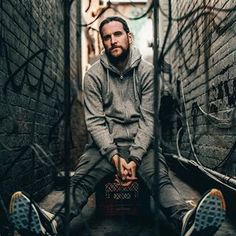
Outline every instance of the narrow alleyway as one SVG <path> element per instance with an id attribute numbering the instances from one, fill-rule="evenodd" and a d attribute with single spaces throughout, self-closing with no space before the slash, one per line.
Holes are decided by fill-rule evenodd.
<path id="1" fill-rule="evenodd" d="M 75 169 L 89 139 L 84 112 L 84 107 L 86 73 L 100 57 L 104 49 L 103 40 L 100 36 L 99 26 L 106 17 L 117 16 L 124 18 L 130 26 L 133 46 L 139 49 L 143 58 L 153 64 L 154 72 L 154 99 L 156 105 L 152 107 L 157 125 L 154 129 L 155 140 L 163 149 L 163 153 L 172 153 L 179 157 L 185 156 L 187 160 L 196 162 L 199 166 L 207 169 L 223 179 L 227 205 L 229 213 L 225 222 L 215 236 L 236 236 L 236 74 L 236 1 L 226 0 L 207 1 L 189 0 L 168 1 L 148 0 L 52 0 L 45 1 L 33 0 L 0 0 L 0 236 L 12 236 L 11 221 L 7 212 L 12 194 L 17 191 L 25 191 L 44 208 L 48 209 L 62 197 L 63 192 L 55 187 L 58 175 L 65 170 L 66 176 Z M 96 196 L 92 195 L 82 214 L 71 222 L 71 236 L 155 236 L 155 221 L 152 213 L 149 217 L 134 216 L 107 217 L 98 215 L 96 209 Z M 189 168 L 181 169 L 181 165 L 171 169 L 170 176 L 179 191 L 187 202 L 196 203 L 207 188 L 215 187 L 211 181 L 200 177 Z M 177 236 L 165 217 L 160 215 L 161 236 Z M 133 90 L 143 88 L 141 76 L 135 76 L 138 71 L 133 70 Z M 129 109 L 124 106 L 122 119 L 129 114 Z M 135 103 L 141 94 L 133 92 Z M 109 70 L 102 70 L 105 76 L 109 77 Z M 130 95 L 129 90 L 125 87 L 124 93 Z M 70 186 L 68 177 L 64 186 Z M 124 78 L 122 72 L 118 70 L 120 78 Z M 111 129 L 106 122 L 106 130 Z M 20 236 L 15 231 L 13 236 Z"/>

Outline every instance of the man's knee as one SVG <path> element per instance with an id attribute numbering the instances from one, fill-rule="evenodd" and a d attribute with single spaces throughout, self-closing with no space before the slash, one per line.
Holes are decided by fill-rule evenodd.
<path id="1" fill-rule="evenodd" d="M 81 168 L 86 167 L 86 169 L 91 167 L 100 166 L 108 165 L 109 164 L 106 157 L 102 156 L 96 148 L 91 148 L 87 150 L 86 150 L 83 155 L 81 155 L 78 161 L 78 163 L 76 167 L 76 170 Z"/>
<path id="2" fill-rule="evenodd" d="M 100 176 L 103 176 L 107 174 L 112 173 L 114 172 L 114 168 L 112 164 L 108 162 L 107 158 L 104 156 L 102 156 L 96 148 L 90 148 L 80 157 L 77 166 L 75 170 L 75 174 L 71 180 L 75 182 L 82 178 L 82 179 L 86 179 L 90 177 L 85 177 L 87 176 L 100 178 Z"/>

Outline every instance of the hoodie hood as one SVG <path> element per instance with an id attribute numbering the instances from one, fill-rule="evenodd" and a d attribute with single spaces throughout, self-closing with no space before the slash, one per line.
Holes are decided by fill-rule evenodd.
<path id="1" fill-rule="evenodd" d="M 113 65 L 111 64 L 105 52 L 105 50 L 103 51 L 100 59 L 101 63 L 104 67 L 106 71 L 106 91 L 109 96 L 110 92 L 110 72 L 108 71 L 112 71 L 114 73 L 119 75 L 120 79 L 123 79 L 123 75 L 124 75 L 130 71 L 133 70 L 132 75 L 133 79 L 134 95 L 134 96 L 137 101 L 138 97 L 136 85 L 137 83 L 136 73 L 136 69 L 139 64 L 141 60 L 141 55 L 138 49 L 137 48 L 132 46 L 133 47 L 130 47 L 129 59 L 123 71 L 122 72 L 117 68 Z"/>
<path id="2" fill-rule="evenodd" d="M 127 73 L 130 70 L 138 66 L 138 65 L 141 60 L 141 55 L 139 51 L 136 47 L 131 46 L 130 49 L 129 59 L 122 73 L 123 74 Z M 102 64 L 105 68 L 114 72 L 120 75 L 121 73 L 116 67 L 111 64 L 104 50 L 101 55 L 100 60 Z"/>

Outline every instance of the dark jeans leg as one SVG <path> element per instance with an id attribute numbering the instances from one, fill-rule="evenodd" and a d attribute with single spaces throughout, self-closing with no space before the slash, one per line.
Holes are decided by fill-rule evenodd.
<path id="1" fill-rule="evenodd" d="M 177 231 L 179 231 L 180 221 L 181 218 L 189 209 L 170 179 L 168 173 L 168 167 L 165 160 L 164 156 L 160 153 L 159 158 L 159 174 L 155 171 L 154 160 L 154 150 L 150 148 L 147 154 L 143 158 L 142 162 L 138 170 L 138 174 L 144 182 L 148 187 L 155 201 L 157 194 L 159 194 L 160 206 L 166 216 L 175 226 Z M 158 174 L 159 186 L 157 186 L 155 182 L 156 174 Z"/>
<path id="2" fill-rule="evenodd" d="M 85 204 L 86 204 L 89 197 L 95 190 L 96 185 L 106 176 L 115 172 L 115 168 L 111 165 L 105 157 L 100 155 L 99 151 L 95 147 L 91 147 L 86 150 L 84 154 L 80 157 L 79 162 L 74 174 L 71 178 L 70 195 L 70 219 L 78 215 Z M 54 214 L 61 208 L 63 209 L 58 213 L 61 218 L 65 217 L 64 216 L 64 209 L 62 204 L 58 203 L 53 209 L 52 211 Z"/>

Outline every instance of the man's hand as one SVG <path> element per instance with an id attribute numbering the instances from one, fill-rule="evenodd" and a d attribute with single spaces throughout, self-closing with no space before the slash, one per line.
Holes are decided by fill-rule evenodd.
<path id="1" fill-rule="evenodd" d="M 129 172 L 127 178 L 127 180 L 135 180 L 137 179 L 136 174 L 137 165 L 136 164 L 134 161 L 130 161 L 127 166 L 128 172 Z"/>
<path id="2" fill-rule="evenodd" d="M 112 159 L 113 163 L 115 166 L 117 170 L 118 174 L 116 175 L 115 182 L 118 183 L 123 186 L 129 186 L 133 181 L 137 180 L 136 173 L 136 169 L 137 167 L 135 162 L 133 161 L 132 161 L 128 163 L 123 158 L 118 155 L 114 155 Z"/>
<path id="3" fill-rule="evenodd" d="M 137 181 L 136 173 L 136 169 L 137 167 L 135 162 L 133 161 L 132 161 L 128 163 L 127 166 L 127 170 L 126 170 L 128 173 L 126 177 L 125 181 L 119 181 L 119 180 L 117 177 L 116 180 L 118 180 L 120 185 L 124 186 L 128 186 L 134 182 L 136 179 Z"/>
<path id="4" fill-rule="evenodd" d="M 117 154 L 112 157 L 112 161 L 117 171 L 117 174 L 120 180 L 125 181 L 127 177 L 129 172 L 128 173 L 127 166 L 128 164 L 125 159 L 124 159 L 120 156 Z"/>

